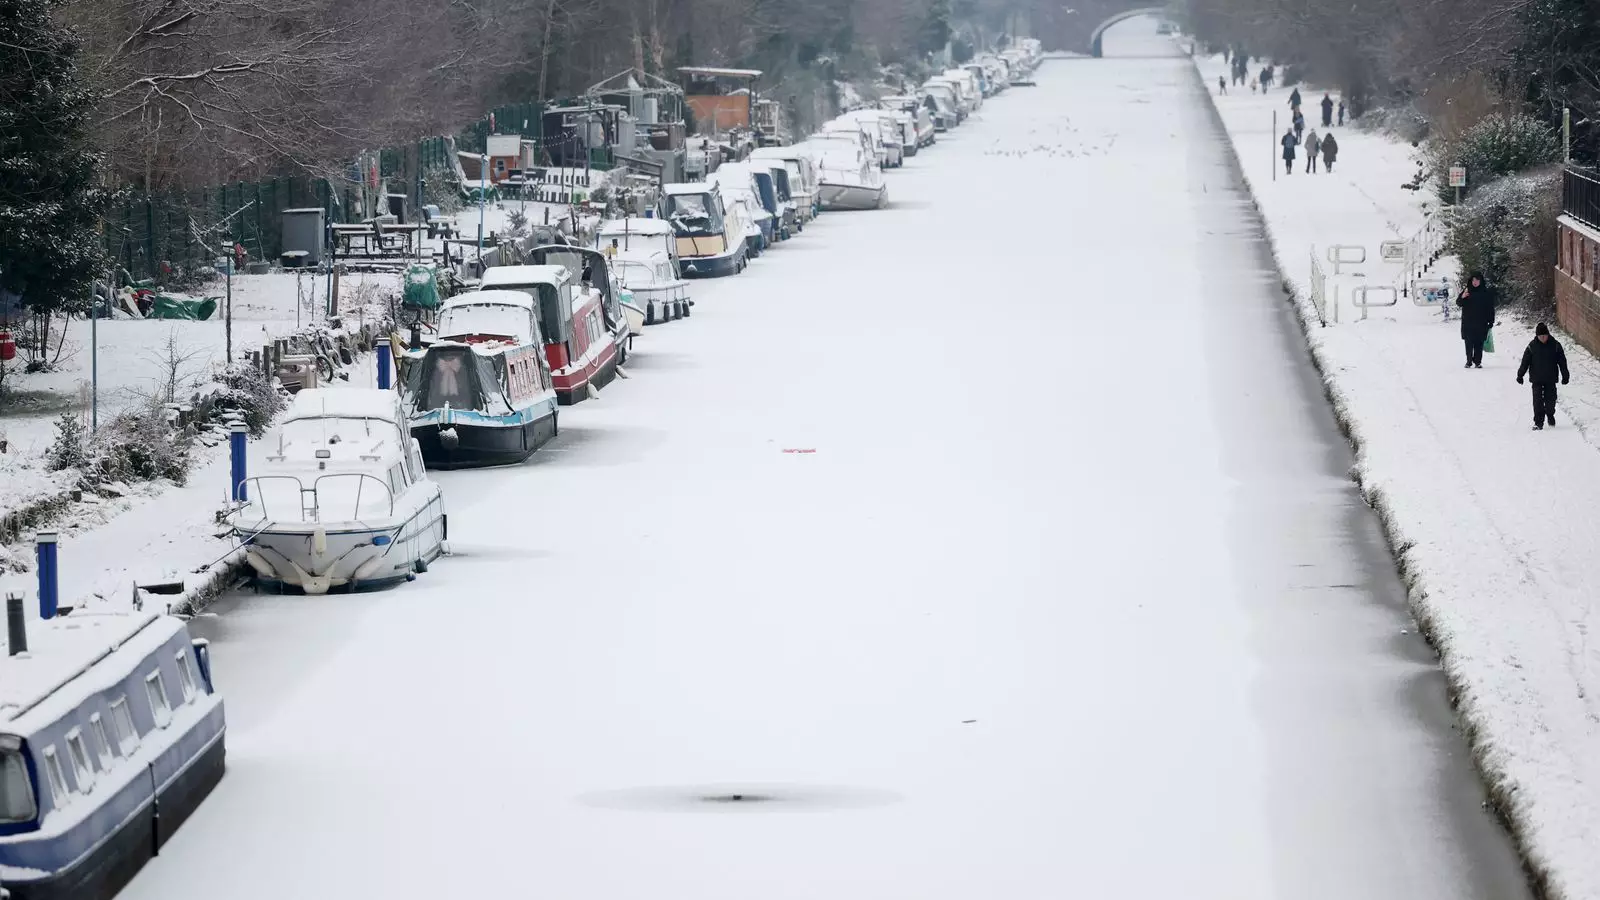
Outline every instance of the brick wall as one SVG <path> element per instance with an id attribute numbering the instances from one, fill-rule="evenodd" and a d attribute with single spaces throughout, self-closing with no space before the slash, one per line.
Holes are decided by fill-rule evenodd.
<path id="1" fill-rule="evenodd" d="M 1555 276 L 1555 288 L 1558 325 L 1591 353 L 1600 354 L 1600 233 L 1563 215 L 1558 224 L 1558 261 Z"/>

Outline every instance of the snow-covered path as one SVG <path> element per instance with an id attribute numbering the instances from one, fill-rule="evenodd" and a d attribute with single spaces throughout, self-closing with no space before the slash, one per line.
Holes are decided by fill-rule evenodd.
<path id="1" fill-rule="evenodd" d="M 1414 635 L 1373 519 L 1345 473 L 1352 461 L 1319 394 L 1246 201 L 1186 59 L 1049 62 L 1034 89 L 1016 89 L 892 178 L 892 210 L 830 215 L 735 279 L 697 284 L 695 317 L 645 334 L 628 380 L 562 416 L 562 440 L 525 467 L 445 475 L 455 556 L 402 590 L 347 598 L 231 597 L 208 626 L 230 715 L 230 770 L 220 788 L 123 895 L 134 900 L 481 897 L 928 900 L 932 898 L 1518 898 L 1524 889 L 1508 842 L 1486 815 L 1430 653 Z"/>

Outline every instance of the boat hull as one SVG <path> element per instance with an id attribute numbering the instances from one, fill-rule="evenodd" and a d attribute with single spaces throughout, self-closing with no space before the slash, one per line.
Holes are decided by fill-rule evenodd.
<path id="1" fill-rule="evenodd" d="M 644 322 L 648 325 L 660 324 L 682 317 L 686 311 L 687 303 L 687 286 L 681 283 L 656 287 L 634 288 L 633 292 L 636 302 L 642 304 L 645 310 Z"/>
<path id="2" fill-rule="evenodd" d="M 615 379 L 619 356 L 615 351 L 605 357 L 587 378 L 577 378 L 569 376 L 557 376 L 555 380 L 555 391 L 558 404 L 564 406 L 571 406 L 588 399 L 590 384 L 596 389 L 601 389 L 607 386 Z"/>
<path id="3" fill-rule="evenodd" d="M 882 208 L 886 203 L 887 185 L 871 186 L 824 182 L 820 186 L 820 197 L 823 210 L 872 210 Z"/>
<path id="4" fill-rule="evenodd" d="M 34 880 L 21 880 L 8 877 L 3 885 L 11 900 L 110 900 L 126 885 L 183 824 L 220 781 L 226 769 L 225 728 L 221 721 L 222 709 L 221 703 L 203 722 L 212 723 L 211 715 L 217 717 L 211 735 L 197 735 L 201 747 L 165 786 L 156 792 L 154 805 L 147 798 L 121 826 L 72 867 Z"/>
<path id="5" fill-rule="evenodd" d="M 453 411 L 449 423 L 412 418 L 411 434 L 420 444 L 424 461 L 429 468 L 448 469 L 514 464 L 524 460 L 555 437 L 558 429 L 554 404 L 529 413 L 523 420 L 481 421 L 463 421 L 459 413 Z M 453 441 L 445 434 L 447 430 L 455 432 Z"/>
<path id="6" fill-rule="evenodd" d="M 701 256 L 697 257 L 685 256 L 680 258 L 680 267 L 684 277 L 720 277 L 736 274 L 739 269 L 739 262 L 744 246 L 740 244 L 730 251 L 713 256 Z"/>
<path id="7" fill-rule="evenodd" d="M 331 523 L 321 530 L 323 549 L 317 553 L 316 526 L 302 522 L 280 528 L 270 524 L 258 529 L 240 525 L 240 540 L 247 550 L 247 561 L 255 571 L 257 584 L 280 590 L 293 590 L 316 596 L 335 590 L 360 590 L 384 587 L 405 579 L 443 553 L 444 519 L 442 496 L 436 489 L 426 502 L 406 520 L 390 519 L 377 526 L 357 523 Z M 388 544 L 374 545 L 374 537 L 388 536 Z"/>

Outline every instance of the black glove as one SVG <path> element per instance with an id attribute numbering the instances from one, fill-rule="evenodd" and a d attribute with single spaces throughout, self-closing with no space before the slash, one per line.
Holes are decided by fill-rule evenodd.
<path id="1" fill-rule="evenodd" d="M 1519 385 L 1524 383 L 1524 377 L 1519 375 L 1516 380 Z"/>
<path id="2" fill-rule="evenodd" d="M 1569 377 L 1563 377 L 1561 384 L 1566 385 L 1569 383 Z"/>

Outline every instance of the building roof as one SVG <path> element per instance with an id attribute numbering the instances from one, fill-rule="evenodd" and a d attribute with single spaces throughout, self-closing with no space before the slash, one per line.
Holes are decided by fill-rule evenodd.
<path id="1" fill-rule="evenodd" d="M 760 70 L 707 67 L 692 67 L 679 67 L 679 71 L 691 75 L 699 75 L 709 77 L 718 77 L 754 79 L 759 77 L 764 73 Z"/>

